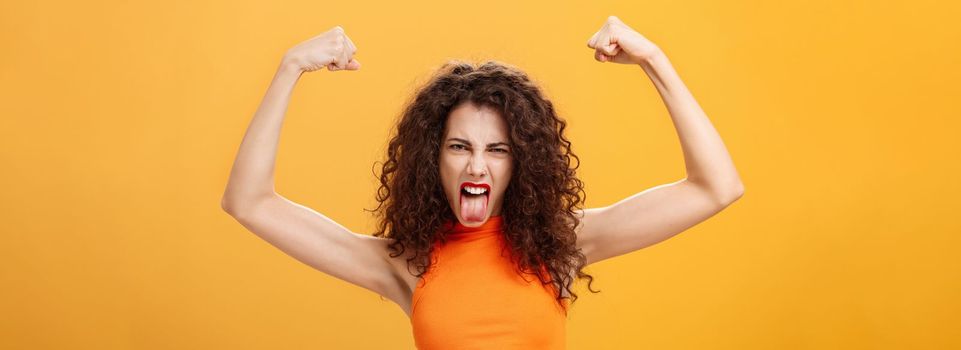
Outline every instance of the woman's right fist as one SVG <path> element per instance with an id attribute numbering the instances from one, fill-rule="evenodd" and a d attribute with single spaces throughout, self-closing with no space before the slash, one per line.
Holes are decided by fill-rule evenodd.
<path id="1" fill-rule="evenodd" d="M 327 67 L 330 71 L 343 70 L 356 70 L 360 68 L 360 63 L 353 56 L 357 50 L 353 43 L 346 35 L 340 25 L 335 27 L 323 33 L 298 44 L 287 51 L 284 58 L 303 71 L 310 72 Z"/>

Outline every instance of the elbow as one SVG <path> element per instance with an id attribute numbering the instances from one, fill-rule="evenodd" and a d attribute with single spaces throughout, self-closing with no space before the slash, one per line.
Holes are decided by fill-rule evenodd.
<path id="1" fill-rule="evenodd" d="M 232 208 L 230 202 L 229 203 L 226 196 L 223 196 L 221 200 L 221 206 L 222 210 L 228 213 L 230 213 Z"/>
<path id="2" fill-rule="evenodd" d="M 221 206 L 222 210 L 235 220 L 239 222 L 244 222 L 249 214 L 249 210 L 239 203 L 235 201 L 225 200 L 221 200 Z"/>
<path id="3" fill-rule="evenodd" d="M 243 216 L 246 216 L 262 203 L 271 197 L 265 196 L 259 196 L 250 198 L 246 197 L 239 198 L 228 193 L 223 196 L 221 200 L 221 209 L 233 217 L 239 219 Z"/>
<path id="4" fill-rule="evenodd" d="M 719 195 L 722 202 L 726 206 L 736 201 L 742 197 L 744 193 L 744 186 L 742 182 L 738 180 L 730 188 Z"/>
<path id="5" fill-rule="evenodd" d="M 243 200 L 237 198 L 231 194 L 227 193 L 221 199 L 221 206 L 222 210 L 232 216 L 236 217 L 241 210 L 242 212 L 241 208 L 245 206 Z"/>
<path id="6" fill-rule="evenodd" d="M 744 190 L 744 185 L 737 177 L 729 181 L 717 181 L 707 184 L 700 184 L 698 185 L 704 192 L 706 196 L 708 196 L 723 208 L 738 200 L 743 196 Z"/>
<path id="7" fill-rule="evenodd" d="M 232 216 L 235 216 L 236 206 L 235 202 L 231 200 L 225 195 L 221 200 L 221 209 Z"/>

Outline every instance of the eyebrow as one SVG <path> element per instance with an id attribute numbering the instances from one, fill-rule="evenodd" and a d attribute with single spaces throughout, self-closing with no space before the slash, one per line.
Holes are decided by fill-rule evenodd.
<path id="1" fill-rule="evenodd" d="M 505 142 L 493 142 L 495 143 L 491 143 L 487 144 L 487 147 L 493 147 L 499 145 L 504 145 L 508 147 L 511 145 Z M 457 141 L 470 145 L 472 144 L 468 141 L 464 139 L 458 138 L 449 138 L 448 141 Z"/>

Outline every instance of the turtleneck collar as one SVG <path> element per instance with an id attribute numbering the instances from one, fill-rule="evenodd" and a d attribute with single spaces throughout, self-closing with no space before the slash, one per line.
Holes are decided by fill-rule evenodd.
<path id="1" fill-rule="evenodd" d="M 475 227 L 469 227 L 464 225 L 457 220 L 456 219 L 446 224 L 444 228 L 451 228 L 448 234 L 449 237 L 455 237 L 453 238 L 498 233 L 502 230 L 503 219 L 501 215 L 494 215 L 489 217 L 486 221 L 479 226 Z"/>

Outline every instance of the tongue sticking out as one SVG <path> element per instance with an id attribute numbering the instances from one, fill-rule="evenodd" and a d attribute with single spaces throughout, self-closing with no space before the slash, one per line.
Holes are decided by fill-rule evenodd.
<path id="1" fill-rule="evenodd" d="M 462 193 L 460 195 L 460 206 L 461 216 L 464 220 L 482 222 L 487 211 L 488 201 L 489 196 L 487 194 L 475 195 L 469 195 Z"/>

